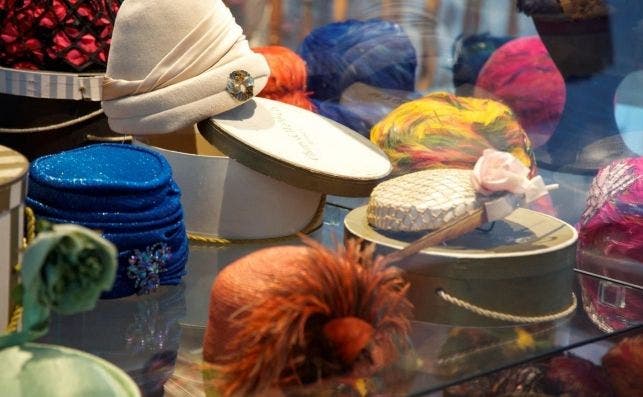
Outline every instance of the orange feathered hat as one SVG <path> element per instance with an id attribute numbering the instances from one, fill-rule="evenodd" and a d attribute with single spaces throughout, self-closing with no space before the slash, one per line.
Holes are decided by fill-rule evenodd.
<path id="1" fill-rule="evenodd" d="M 280 246 L 259 250 L 232 263 L 219 274 L 212 287 L 208 322 L 204 343 L 204 359 L 217 367 L 220 377 L 218 388 L 225 396 L 256 394 L 269 389 L 312 383 L 328 377 L 361 377 L 371 375 L 395 361 L 408 346 L 409 319 L 412 307 L 406 297 L 408 286 L 397 268 L 386 266 L 381 259 L 372 260 L 372 248 L 363 249 L 354 240 L 334 252 L 305 237 L 306 246 Z"/>

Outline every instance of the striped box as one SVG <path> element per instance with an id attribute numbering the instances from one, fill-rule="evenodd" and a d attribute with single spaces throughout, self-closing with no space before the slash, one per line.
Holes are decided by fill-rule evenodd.
<path id="1" fill-rule="evenodd" d="M 20 250 L 23 238 L 24 208 L 24 200 L 26 192 L 26 178 L 29 164 L 26 158 L 17 152 L 0 145 L 0 333 L 5 329 L 12 314 L 14 308 L 10 298 L 12 290 L 17 282 L 17 274 L 14 269 L 20 261 Z"/>
<path id="2" fill-rule="evenodd" d="M 101 108 L 102 82 L 105 74 L 99 72 L 89 73 L 70 73 L 36 70 L 19 70 L 0 66 L 0 109 L 12 109 L 0 116 L 0 144 L 12 147 L 31 159 L 85 145 L 89 142 L 117 140 L 121 142 L 126 138 L 111 131 Z"/>
<path id="3" fill-rule="evenodd" d="M 55 99 L 101 101 L 103 74 L 91 73 L 80 73 L 82 74 L 43 71 L 22 70 L 0 67 L 0 93 L 34 98 Z"/>

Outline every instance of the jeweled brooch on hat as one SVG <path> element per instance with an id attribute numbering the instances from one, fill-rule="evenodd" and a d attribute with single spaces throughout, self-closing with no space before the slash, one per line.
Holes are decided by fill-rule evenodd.
<path id="1" fill-rule="evenodd" d="M 166 243 L 157 243 L 152 246 L 147 247 L 144 251 L 134 250 L 128 261 L 129 265 L 127 269 L 127 274 L 129 278 L 135 280 L 135 288 L 137 288 L 140 294 L 147 294 L 157 289 L 160 284 L 160 274 L 166 271 L 166 263 L 171 257 L 171 249 Z"/>
<path id="2" fill-rule="evenodd" d="M 238 70 L 231 73 L 228 80 L 226 87 L 226 91 L 234 98 L 239 101 L 243 102 L 249 99 L 253 96 L 254 78 L 247 72 L 243 70 Z"/>

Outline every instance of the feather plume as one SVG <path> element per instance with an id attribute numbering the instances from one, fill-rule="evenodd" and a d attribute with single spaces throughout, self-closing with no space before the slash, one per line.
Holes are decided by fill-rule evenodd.
<path id="1" fill-rule="evenodd" d="M 464 216 L 458 218 L 412 242 L 404 248 L 388 255 L 382 259 L 385 264 L 390 264 L 396 262 L 413 255 L 426 248 L 437 245 L 443 242 L 470 232 L 484 224 L 486 220 L 485 212 L 483 208 L 479 208 L 473 212 Z"/>
<path id="2" fill-rule="evenodd" d="M 407 335 L 410 330 L 411 303 L 405 298 L 409 285 L 402 278 L 399 269 L 385 266 L 380 258 L 373 260 L 373 247 L 361 248 L 358 241 L 350 241 L 333 252 L 307 237 L 303 237 L 307 247 L 305 259 L 295 264 L 282 263 L 299 268 L 275 277 L 261 294 L 261 299 L 256 299 L 233 314 L 231 319 L 236 331 L 226 343 L 229 354 L 214 361 L 221 376 L 217 388 L 226 396 L 261 394 L 268 389 L 312 383 L 330 377 L 353 377 L 368 376 L 395 360 L 400 351 L 408 347 Z M 302 247 L 277 247 L 283 250 L 296 252 Z"/>

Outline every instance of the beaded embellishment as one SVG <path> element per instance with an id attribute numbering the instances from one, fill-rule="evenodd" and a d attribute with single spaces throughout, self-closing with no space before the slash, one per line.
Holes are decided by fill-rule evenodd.
<path id="1" fill-rule="evenodd" d="M 166 243 L 157 243 L 148 247 L 144 251 L 134 250 L 128 261 L 129 265 L 127 269 L 127 274 L 129 278 L 135 280 L 135 287 L 137 290 L 137 294 L 148 294 L 156 290 L 160 284 L 160 274 L 166 270 L 166 264 L 171 256 L 171 249 Z"/>

